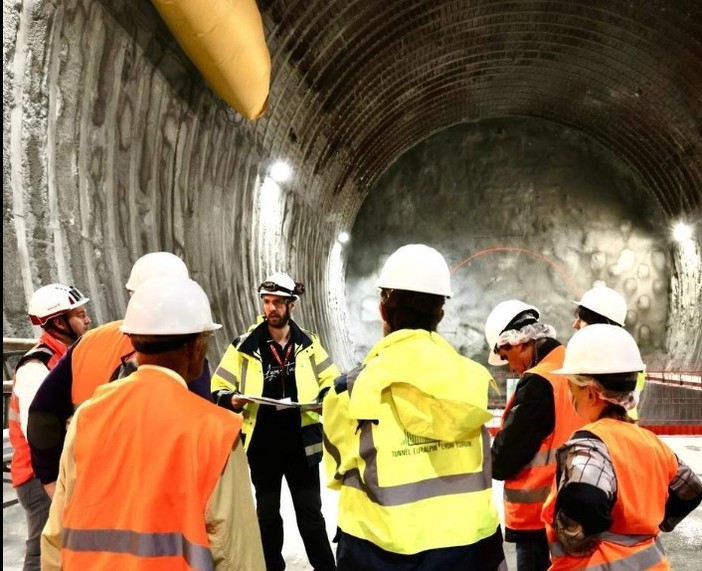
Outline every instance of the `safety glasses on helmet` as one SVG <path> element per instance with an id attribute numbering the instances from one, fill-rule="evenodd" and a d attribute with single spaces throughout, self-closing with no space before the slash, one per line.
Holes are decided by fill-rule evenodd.
<path id="1" fill-rule="evenodd" d="M 295 291 L 288 288 L 282 286 L 272 281 L 263 281 L 259 287 L 259 291 L 263 291 L 272 292 L 281 291 L 289 294 L 290 295 L 296 295 Z"/>

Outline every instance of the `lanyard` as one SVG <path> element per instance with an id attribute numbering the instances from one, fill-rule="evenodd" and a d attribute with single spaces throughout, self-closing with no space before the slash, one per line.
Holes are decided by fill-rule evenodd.
<path id="1" fill-rule="evenodd" d="M 283 370 L 283 374 L 287 373 L 285 367 L 289 360 L 292 352 L 293 347 L 293 343 L 291 341 L 288 345 L 288 347 L 285 352 L 284 359 L 281 358 L 276 347 L 275 343 L 271 342 L 269 346 L 273 355 L 275 359 Z"/>
<path id="2" fill-rule="evenodd" d="M 276 347 L 276 345 L 273 341 L 269 345 L 271 352 L 281 368 L 281 375 L 282 395 L 284 399 L 286 392 L 286 384 L 287 372 L 286 365 L 288 362 L 292 353 L 293 346 L 293 342 L 291 340 L 289 343 L 283 359 L 282 360 L 280 356 Z"/>

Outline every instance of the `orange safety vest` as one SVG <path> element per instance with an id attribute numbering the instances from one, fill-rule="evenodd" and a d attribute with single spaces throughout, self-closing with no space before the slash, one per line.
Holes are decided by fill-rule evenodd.
<path id="1" fill-rule="evenodd" d="M 557 450 L 569 439 L 573 432 L 581 428 L 587 422 L 578 416 L 571 402 L 571 396 L 565 376 L 553 374 L 550 372 L 562 366 L 565 354 L 565 347 L 561 345 L 553 349 L 536 365 L 523 374 L 536 374 L 546 379 L 553 388 L 555 411 L 555 430 L 543 440 L 537 452 L 530 462 L 514 477 L 504 481 L 505 526 L 514 530 L 537 530 L 545 528 L 540 518 L 543 504 L 549 493 L 556 473 Z M 513 404 L 514 395 L 507 404 L 502 420 L 503 424 Z"/>
<path id="2" fill-rule="evenodd" d="M 14 391 L 14 386 L 16 378 L 16 371 L 25 363 L 30 360 L 40 360 L 50 371 L 65 353 L 68 347 L 45 331 L 41 335 L 38 343 L 23 356 L 17 364 L 13 381 L 13 390 L 10 397 L 8 426 L 10 440 L 13 447 L 13 454 L 11 464 L 11 479 L 13 487 L 17 487 L 29 481 L 35 476 L 31 463 L 30 449 L 26 438 L 21 429 L 19 400 Z"/>
<path id="3" fill-rule="evenodd" d="M 659 538 L 659 524 L 664 518 L 669 485 L 677 473 L 678 463 L 674 453 L 651 432 L 634 424 L 608 418 L 599 420 L 582 428 L 600 437 L 608 450 L 617 480 L 616 500 L 612 510 L 612 524 L 608 531 L 599 535 L 600 540 L 595 551 L 590 556 L 580 557 L 568 555 L 558 540 L 554 527 L 557 491 L 554 487 L 544 507 L 543 518 L 545 522 L 552 562 L 551 570 L 568 570 L 607 569 L 613 571 L 631 569 L 661 571 L 671 569 Z"/>
<path id="4" fill-rule="evenodd" d="M 99 388 L 94 397 L 82 406 L 77 417 L 74 451 L 76 480 L 72 495 L 64 507 L 62 539 L 62 566 L 64 570 L 122 569 L 160 571 L 213 569 L 213 564 L 204 516 L 207 504 L 238 438 L 242 420 L 239 415 L 216 406 L 189 391 L 163 370 L 142 367 L 126 378 Z"/>
<path id="5" fill-rule="evenodd" d="M 122 357 L 132 353 L 134 349 L 128 336 L 122 333 L 119 328 L 123 321 L 117 320 L 103 325 L 85 333 L 73 349 L 72 356 L 72 401 L 75 408 L 92 396 L 98 386 L 108 382 L 116 369 L 120 366 Z"/>

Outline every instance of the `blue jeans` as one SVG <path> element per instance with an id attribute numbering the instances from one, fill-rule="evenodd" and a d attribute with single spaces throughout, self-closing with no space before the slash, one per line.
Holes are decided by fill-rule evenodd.
<path id="1" fill-rule="evenodd" d="M 550 566 L 550 561 L 548 545 L 545 533 L 542 538 L 541 536 L 527 539 L 521 539 L 516 542 L 517 571 L 546 571 Z"/>
<path id="2" fill-rule="evenodd" d="M 40 540 L 42 531 L 48 519 L 51 501 L 38 478 L 35 477 L 15 489 L 19 502 L 25 511 L 27 524 L 27 535 L 25 557 L 23 571 L 40 571 Z"/>

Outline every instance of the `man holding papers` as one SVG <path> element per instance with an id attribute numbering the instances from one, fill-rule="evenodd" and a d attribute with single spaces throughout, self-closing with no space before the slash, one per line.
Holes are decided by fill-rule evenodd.
<path id="1" fill-rule="evenodd" d="M 268 571 L 281 571 L 286 567 L 281 553 L 283 544 L 283 523 L 280 514 L 280 497 L 283 475 L 287 482 L 295 508 L 298 526 L 310 563 L 316 571 L 335 570 L 335 564 L 321 510 L 319 464 L 322 454 L 322 433 L 318 411 L 312 403 L 320 403 L 339 372 L 314 333 L 302 329 L 290 318 L 296 301 L 304 291 L 304 285 L 293 281 L 286 273 L 275 273 L 257 288 L 263 304 L 263 320 L 231 344 L 212 378 L 212 389 L 215 402 L 221 406 L 244 414 L 243 432 L 254 486 L 256 491 L 257 513 Z"/>

